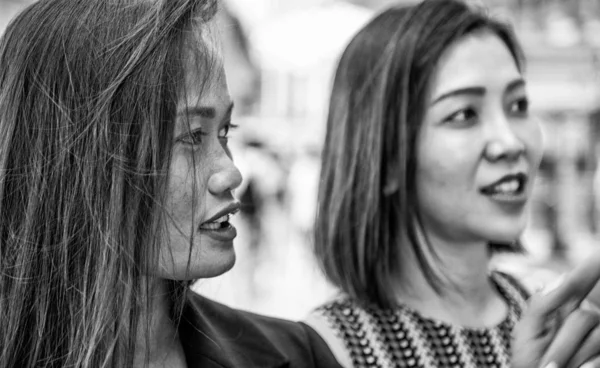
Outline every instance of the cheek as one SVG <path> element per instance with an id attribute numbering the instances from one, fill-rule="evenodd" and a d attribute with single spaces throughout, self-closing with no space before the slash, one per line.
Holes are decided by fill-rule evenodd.
<path id="1" fill-rule="evenodd" d="M 208 183 L 210 168 L 207 164 L 211 161 L 211 157 L 210 152 L 207 152 L 206 147 L 201 147 L 195 151 L 189 150 L 180 150 L 173 155 L 169 173 L 169 180 L 167 200 L 166 204 L 170 214 L 178 221 L 190 221 L 192 214 L 200 215 L 202 211 L 208 195 Z"/>
<path id="2" fill-rule="evenodd" d="M 422 145 L 417 152 L 418 160 L 416 178 L 416 186 L 419 209 L 424 216 L 432 218 L 454 218 L 465 200 L 469 196 L 474 184 L 474 178 L 477 168 L 478 157 L 476 145 L 473 137 L 466 139 L 467 135 L 444 131 L 439 134 L 431 134 L 420 141 Z"/>
<path id="3" fill-rule="evenodd" d="M 185 219 L 190 217 L 193 207 L 193 200 L 189 186 L 186 181 L 179 177 L 171 177 L 170 183 L 167 194 L 166 203 L 167 216 L 180 226 L 182 225 Z"/>
<path id="4" fill-rule="evenodd" d="M 461 184 L 459 182 L 462 174 L 458 173 L 456 167 L 452 165 L 453 160 L 440 158 L 437 150 L 430 150 L 426 153 L 422 153 L 417 167 L 416 184 L 417 197 L 419 210 L 425 217 L 436 217 L 439 213 L 446 217 L 448 210 L 455 208 L 453 204 L 455 200 L 460 200 L 459 196 Z"/>
<path id="5" fill-rule="evenodd" d="M 169 175 L 169 181 L 167 193 L 166 204 L 169 215 L 177 220 L 182 217 L 189 216 L 191 210 L 196 204 L 198 196 L 194 196 L 194 186 L 195 179 L 195 175 L 189 160 L 184 157 L 177 156 L 172 159 Z"/>
<path id="6" fill-rule="evenodd" d="M 469 152 L 465 150 L 466 144 L 465 140 L 451 134 L 433 135 L 427 139 L 422 140 L 423 143 L 417 152 L 418 161 L 417 170 L 416 188 L 423 188 L 437 189 L 441 191 L 450 191 L 454 192 L 460 190 L 469 176 L 472 158 L 470 159 Z"/>
<path id="7" fill-rule="evenodd" d="M 439 161 L 424 161 L 417 171 L 416 179 L 417 197 L 419 205 L 422 211 L 432 212 L 445 212 L 445 207 L 454 207 L 455 201 L 460 201 L 464 193 L 464 183 L 463 174 L 459 172 L 453 167 Z"/>

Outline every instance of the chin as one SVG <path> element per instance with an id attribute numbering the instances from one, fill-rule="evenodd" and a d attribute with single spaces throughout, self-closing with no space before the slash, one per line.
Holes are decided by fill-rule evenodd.
<path id="1" fill-rule="evenodd" d="M 207 264 L 202 267 L 197 268 L 197 272 L 193 272 L 194 277 L 192 278 L 195 279 L 210 278 L 219 276 L 227 272 L 232 269 L 235 263 L 235 254 L 233 254 L 232 260 L 220 260 L 213 264 Z"/>
<path id="2" fill-rule="evenodd" d="M 176 280 L 193 280 L 220 276 L 228 271 L 234 266 L 236 259 L 235 253 L 233 250 L 229 252 L 216 252 L 216 254 L 203 254 L 202 259 L 196 262 L 192 261 L 188 268 L 187 260 L 182 260 L 176 264 L 161 267 L 161 270 L 157 276 L 167 279 Z"/>
<path id="3" fill-rule="evenodd" d="M 196 264 L 190 264 L 190 273 L 191 278 L 196 279 L 210 278 L 219 276 L 231 270 L 235 264 L 236 260 L 236 255 L 232 248 L 231 251 L 223 252 L 218 252 L 212 255 L 204 254 L 201 261 Z"/>
<path id="4" fill-rule="evenodd" d="M 502 224 L 505 226 L 496 226 L 501 224 L 495 224 L 494 228 L 488 228 L 484 237 L 489 241 L 493 243 L 510 244 L 514 243 L 519 240 L 525 229 L 526 224 Z"/>

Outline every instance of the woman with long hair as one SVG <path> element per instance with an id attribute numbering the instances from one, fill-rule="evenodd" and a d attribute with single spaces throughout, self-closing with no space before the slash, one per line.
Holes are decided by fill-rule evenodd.
<path id="1" fill-rule="evenodd" d="M 529 116 L 523 53 L 510 28 L 480 10 L 455 0 L 426 0 L 412 6 L 398 5 L 380 13 L 353 37 L 339 61 L 332 90 L 323 155 L 314 251 L 328 279 L 340 289 L 340 296 L 316 309 L 306 321 L 322 334 L 344 367 L 537 367 L 552 363 L 560 367 L 577 367 L 599 355 L 600 335 L 598 313 L 576 307 L 600 276 L 596 269 L 587 280 L 584 273 L 597 266 L 597 260 L 570 276 L 566 284 L 529 300 L 530 294 L 513 276 L 490 269 L 490 256 L 499 250 L 519 251 L 518 239 L 526 224 L 528 201 L 542 153 L 541 130 L 536 120 Z M 560 309 L 564 323 L 553 317 Z"/>
<path id="2" fill-rule="evenodd" d="M 228 220 L 240 207 L 232 192 L 242 182 L 227 145 L 233 109 L 211 20 L 218 4 L 209 0 L 41 0 L 29 6 L 11 22 L 0 42 L 0 367 L 280 367 L 314 367 L 318 361 L 326 365 L 330 355 L 317 335 L 304 325 L 238 312 L 201 297 L 188 289 L 193 280 L 219 275 L 234 266 L 233 240 L 237 232 Z"/>

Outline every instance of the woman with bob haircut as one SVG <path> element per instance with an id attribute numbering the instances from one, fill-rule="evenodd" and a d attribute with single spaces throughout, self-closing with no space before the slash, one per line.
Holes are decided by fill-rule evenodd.
<path id="1" fill-rule="evenodd" d="M 328 279 L 341 290 L 339 296 L 313 311 L 306 321 L 322 335 L 343 367 L 559 367 L 600 366 L 600 334 L 598 313 L 578 306 L 600 276 L 598 258 L 570 273 L 563 283 L 533 296 L 510 275 L 489 269 L 490 256 L 499 249 L 519 250 L 518 239 L 526 224 L 528 200 L 542 153 L 541 131 L 537 122 L 529 116 L 523 53 L 510 28 L 480 10 L 454 0 L 426 0 L 415 5 L 393 7 L 375 16 L 350 42 L 339 61 L 332 90 L 323 155 L 314 251 Z"/>
<path id="2" fill-rule="evenodd" d="M 227 146 L 233 108 L 211 22 L 218 4 L 209 0 L 40 0 L 29 6 L 10 23 L 0 43 L 0 367 L 119 367 L 295 367 L 338 366 L 318 335 L 304 324 L 263 317 L 230 309 L 191 292 L 188 288 L 195 279 L 219 275 L 230 269 L 236 260 L 232 242 L 237 232 L 228 220 L 240 207 L 232 192 L 242 181 Z"/>

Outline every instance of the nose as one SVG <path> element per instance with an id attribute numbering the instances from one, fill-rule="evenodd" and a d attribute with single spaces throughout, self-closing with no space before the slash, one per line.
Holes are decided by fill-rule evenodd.
<path id="1" fill-rule="evenodd" d="M 242 179 L 241 173 L 235 165 L 230 157 L 226 155 L 222 155 L 225 156 L 220 159 L 216 170 L 211 175 L 208 181 L 208 189 L 211 194 L 218 195 L 232 191 L 241 185 Z"/>
<path id="2" fill-rule="evenodd" d="M 511 121 L 503 117 L 489 125 L 487 142 L 485 148 L 485 158 L 492 162 L 495 162 L 501 160 L 514 161 L 516 160 L 525 153 L 525 144 L 516 133 Z"/>

